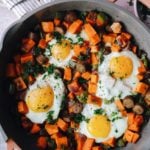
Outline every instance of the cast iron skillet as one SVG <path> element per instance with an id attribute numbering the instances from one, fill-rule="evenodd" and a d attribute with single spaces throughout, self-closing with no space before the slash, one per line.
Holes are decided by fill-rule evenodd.
<path id="1" fill-rule="evenodd" d="M 114 5 L 106 2 L 102 0 L 65 0 L 57 1 L 56 1 L 43 6 L 38 9 L 31 12 L 12 25 L 4 35 L 3 40 L 0 44 L 2 46 L 0 54 L 0 122 L 2 126 L 8 137 L 12 137 L 20 146 L 24 150 L 37 150 L 34 144 L 35 138 L 30 135 L 28 135 L 20 125 L 15 112 L 16 112 L 15 108 L 17 102 L 8 94 L 7 85 L 7 80 L 5 77 L 5 70 L 6 66 L 15 50 L 20 50 L 16 48 L 21 38 L 40 21 L 50 19 L 54 15 L 56 11 L 63 10 L 76 9 L 84 11 L 85 10 L 90 10 L 94 9 L 101 10 L 111 15 L 115 20 L 122 21 L 126 27 L 128 31 L 132 33 L 138 43 L 138 45 L 148 53 L 150 58 L 150 50 L 149 52 L 150 44 L 150 32 L 144 25 L 144 24 L 139 21 L 130 14 L 126 12 L 121 8 Z M 136 144 L 136 148 L 141 146 L 144 140 L 144 142 L 147 147 L 146 141 L 150 136 L 145 133 L 138 143 Z M 127 150 L 134 149 L 135 147 L 130 143 L 126 149 Z M 146 147 L 142 147 L 142 149 L 147 150 Z M 146 130 L 150 132 L 150 129 Z"/>

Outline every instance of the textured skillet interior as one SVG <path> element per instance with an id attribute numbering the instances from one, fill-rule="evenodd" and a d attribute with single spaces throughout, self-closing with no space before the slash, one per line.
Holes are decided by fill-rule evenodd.
<path id="1" fill-rule="evenodd" d="M 150 58 L 149 46 L 150 48 L 150 32 L 144 27 L 142 23 L 139 22 L 127 13 L 119 9 L 115 6 L 102 1 L 97 2 L 92 0 L 82 0 L 84 1 L 76 0 L 72 1 L 68 0 L 61 0 L 61 2 L 57 2 L 57 1 L 48 5 L 43 6 L 37 10 L 27 15 L 23 18 L 8 31 L 5 37 L 3 44 L 3 48 L 0 57 L 0 92 L 0 121 L 3 127 L 8 135 L 9 136 L 15 139 L 23 149 L 27 150 L 34 150 L 35 148 L 33 144 L 34 138 L 33 138 L 25 133 L 25 132 L 20 126 L 12 112 L 16 111 L 11 109 L 14 104 L 15 104 L 15 100 L 12 99 L 8 94 L 4 87 L 5 87 L 6 79 L 5 81 L 4 75 L 4 71 L 7 63 L 15 49 L 17 49 L 17 44 L 23 35 L 29 30 L 35 26 L 35 24 L 36 24 L 42 20 L 44 20 L 48 19 L 54 15 L 56 11 L 61 10 L 75 9 L 82 10 L 82 11 L 87 10 L 96 9 L 104 11 L 112 16 L 115 20 L 122 21 L 126 27 L 128 31 L 132 33 L 138 43 L 138 45 L 148 53 Z M 140 147 L 143 140 L 144 138 L 144 141 L 149 138 L 145 134 L 140 140 L 137 144 L 136 146 Z M 130 144 L 130 145 L 124 149 L 128 150 L 133 149 L 136 147 Z M 146 148 L 143 149 L 147 150 Z M 149 128 L 148 131 L 150 130 Z"/>

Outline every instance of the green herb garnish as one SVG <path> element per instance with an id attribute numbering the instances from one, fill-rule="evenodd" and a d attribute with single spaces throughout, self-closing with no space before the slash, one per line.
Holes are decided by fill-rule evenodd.
<path id="1" fill-rule="evenodd" d="M 102 115 L 105 113 L 104 109 L 101 108 L 99 109 L 94 110 L 94 114 L 95 114 L 99 115 L 97 114 Z"/>

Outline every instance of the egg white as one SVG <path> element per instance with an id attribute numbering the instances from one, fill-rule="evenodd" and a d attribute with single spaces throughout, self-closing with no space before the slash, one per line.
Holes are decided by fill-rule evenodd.
<path id="1" fill-rule="evenodd" d="M 54 98 L 52 107 L 46 112 L 35 112 L 33 111 L 29 108 L 28 107 L 29 111 L 26 115 L 26 117 L 30 119 L 32 122 L 36 123 L 40 123 L 40 124 L 44 122 L 47 118 L 47 114 L 49 111 L 53 111 L 54 113 L 52 115 L 53 119 L 55 119 L 57 118 L 59 114 L 62 101 L 64 93 L 64 91 L 65 87 L 61 78 L 58 78 L 56 79 L 54 74 L 48 75 L 46 74 L 48 73 L 46 73 L 42 75 L 38 77 L 37 77 L 36 81 L 31 85 L 30 85 L 26 95 L 27 98 L 28 93 L 32 90 L 39 88 L 45 87 L 46 86 L 50 86 L 52 89 L 54 93 Z M 26 98 L 25 99 L 26 101 Z"/>
<path id="2" fill-rule="evenodd" d="M 110 132 L 106 138 L 99 138 L 92 135 L 91 134 L 88 130 L 87 125 L 89 124 L 85 121 L 82 121 L 80 124 L 78 129 L 77 132 L 79 132 L 85 135 L 89 138 L 94 138 L 96 143 L 100 143 L 105 141 L 109 139 L 110 138 L 114 137 L 117 138 L 121 137 L 127 128 L 127 119 L 126 117 L 122 117 L 121 113 L 118 110 L 115 104 L 114 103 L 110 104 L 107 104 L 107 105 L 103 103 L 103 105 L 101 107 L 103 110 L 104 108 L 105 114 L 108 118 L 110 120 L 111 126 Z M 86 104 L 84 107 L 83 112 L 82 110 L 82 115 L 86 116 L 85 117 L 89 119 L 93 117 L 94 115 L 95 117 L 94 110 L 101 108 L 99 106 L 91 104 Z M 114 120 L 116 121 L 112 121 L 113 118 L 111 114 L 113 113 L 111 112 L 117 112 L 117 115 L 115 116 L 119 117 L 121 118 Z"/>
<path id="3" fill-rule="evenodd" d="M 125 96 L 133 94 L 133 89 L 135 88 L 139 81 L 136 75 L 138 74 L 138 67 L 140 67 L 140 62 L 139 58 L 132 52 L 127 50 L 119 53 L 117 52 L 113 52 L 108 55 L 104 56 L 104 61 L 99 65 L 98 69 L 99 75 L 99 79 L 98 86 L 96 94 L 98 97 L 105 98 L 109 100 L 110 99 L 116 97 L 124 98 Z M 109 66 L 110 62 L 113 57 L 117 57 L 120 56 L 125 56 L 129 57 L 132 61 L 133 65 L 133 70 L 130 76 L 126 78 L 122 79 L 115 79 L 112 77 L 111 76 L 109 72 Z"/>

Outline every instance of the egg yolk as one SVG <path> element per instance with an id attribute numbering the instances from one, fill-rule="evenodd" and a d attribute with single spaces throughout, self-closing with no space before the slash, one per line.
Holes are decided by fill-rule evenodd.
<path id="1" fill-rule="evenodd" d="M 111 127 L 110 123 L 107 118 L 106 116 L 101 115 L 97 115 L 93 117 L 92 117 L 88 123 L 87 127 L 89 132 L 94 136 L 96 137 L 103 138 L 107 137 L 110 131 Z"/>
<path id="2" fill-rule="evenodd" d="M 123 79 L 121 78 L 126 78 L 130 76 L 132 72 L 133 68 L 133 64 L 131 59 L 128 57 L 124 56 L 121 56 L 117 57 L 113 57 L 110 62 L 110 74 L 115 78 L 119 78 Z"/>
<path id="3" fill-rule="evenodd" d="M 28 106 L 32 111 L 37 112 L 46 112 L 50 109 L 53 104 L 54 97 L 54 93 L 51 87 L 47 86 L 46 87 L 38 88 L 30 91 L 27 96 L 26 101 Z"/>
<path id="4" fill-rule="evenodd" d="M 58 43 L 53 46 L 51 51 L 52 53 L 52 55 L 55 59 L 60 60 L 65 60 L 68 56 L 70 53 L 71 46 L 69 41 L 65 40 L 61 41 L 61 43 Z"/>

